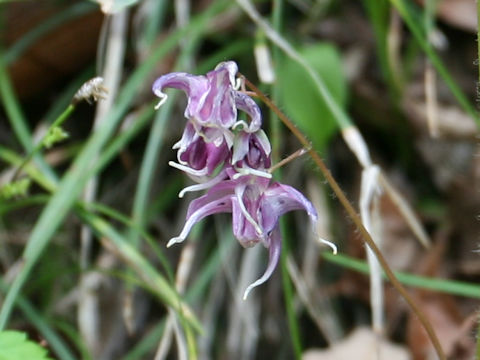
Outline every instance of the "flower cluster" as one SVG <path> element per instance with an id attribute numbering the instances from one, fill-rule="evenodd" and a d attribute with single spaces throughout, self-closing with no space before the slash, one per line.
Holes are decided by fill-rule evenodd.
<path id="1" fill-rule="evenodd" d="M 180 193 L 180 198 L 188 191 L 208 190 L 206 194 L 192 201 L 189 206 L 184 227 L 179 236 L 171 239 L 166 246 L 184 241 L 195 224 L 207 216 L 217 213 L 232 213 L 233 234 L 244 247 L 251 247 L 260 242 L 269 250 L 269 263 L 263 276 L 247 287 L 243 298 L 246 298 L 251 289 L 265 282 L 272 274 L 279 260 L 281 247 L 281 236 L 279 226 L 279 217 L 289 211 L 300 209 L 305 210 L 314 224 L 317 219 L 317 213 L 312 204 L 297 190 L 289 186 L 273 181 L 269 169 L 271 165 L 271 148 L 269 140 L 261 128 L 262 122 L 260 109 L 251 98 L 239 89 L 239 83 L 236 78 L 238 69 L 235 61 L 221 62 L 215 69 L 204 76 L 197 76 L 181 72 L 169 73 L 158 78 L 153 85 L 153 93 L 160 98 L 157 109 L 166 101 L 167 95 L 162 91 L 166 88 L 174 88 L 182 90 L 186 93 L 188 100 L 184 115 L 187 121 L 182 137 L 173 147 L 177 152 L 177 162 L 170 162 L 170 165 L 185 172 L 196 184 L 183 189 Z M 239 109 L 248 115 L 249 121 L 239 119 Z"/>

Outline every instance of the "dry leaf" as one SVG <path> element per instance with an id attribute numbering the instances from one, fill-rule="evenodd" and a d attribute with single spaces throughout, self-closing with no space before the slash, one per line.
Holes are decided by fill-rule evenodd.
<path id="1" fill-rule="evenodd" d="M 366 328 L 357 328 L 349 337 L 325 350 L 309 350 L 304 353 L 302 359 L 305 360 L 343 360 L 347 359 L 364 360 L 407 360 L 412 358 L 404 347 L 394 344 L 383 339 L 371 330 Z"/>

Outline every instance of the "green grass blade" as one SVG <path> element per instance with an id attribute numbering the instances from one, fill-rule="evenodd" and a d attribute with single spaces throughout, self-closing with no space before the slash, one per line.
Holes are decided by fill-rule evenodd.
<path id="1" fill-rule="evenodd" d="M 27 127 L 27 123 L 23 114 L 19 103 L 14 94 L 15 94 L 14 90 L 7 72 L 5 64 L 0 59 L 0 91 L 2 102 L 13 130 L 17 138 L 23 147 L 28 151 L 34 149 L 31 140 L 30 132 Z"/>
<path id="2" fill-rule="evenodd" d="M 89 170 L 93 165 L 91 160 L 96 158 L 107 141 L 112 135 L 117 125 L 145 80 L 157 62 L 177 45 L 181 38 L 191 31 L 196 33 L 202 31 L 206 22 L 214 15 L 226 7 L 223 0 L 215 3 L 184 28 L 174 32 L 158 47 L 153 51 L 152 56 L 145 61 L 132 75 L 119 95 L 116 105 L 106 116 L 102 125 L 94 132 L 82 151 L 77 157 L 59 185 L 58 189 L 44 210 L 33 229 L 29 240 L 23 254 L 24 265 L 17 277 L 12 284 L 6 297 L 0 312 L 0 328 L 4 330 L 18 294 L 44 249 L 72 207 L 91 174 Z"/>
<path id="3" fill-rule="evenodd" d="M 173 94 L 168 101 L 156 115 L 154 121 L 147 143 L 144 157 L 141 166 L 134 199 L 132 215 L 133 222 L 141 228 L 145 226 L 147 218 L 146 213 L 149 197 L 157 163 L 158 163 L 159 153 L 163 145 L 164 133 L 167 128 L 169 118 L 177 95 Z M 133 227 L 130 238 L 133 244 L 138 244 L 136 232 Z"/>
<path id="4" fill-rule="evenodd" d="M 201 325 L 192 313 L 188 311 L 186 305 L 181 303 L 178 294 L 165 278 L 157 272 L 153 266 L 143 257 L 127 239 L 120 234 L 107 222 L 103 219 L 89 212 L 79 208 L 77 212 L 84 221 L 98 234 L 100 238 L 107 239 L 115 246 L 115 252 L 119 253 L 137 273 L 150 287 L 161 300 L 177 312 L 181 312 L 190 325 L 192 325 L 197 331 L 201 331 Z"/>
<path id="5" fill-rule="evenodd" d="M 417 16 L 412 8 L 412 4 L 408 4 L 403 0 L 390 0 L 406 24 L 429 59 L 461 106 L 474 120 L 480 129 L 480 118 L 476 110 L 467 98 L 450 74 L 440 58 L 435 51 L 428 40 L 422 26 L 425 22 Z"/>
<path id="6" fill-rule="evenodd" d="M 376 43 L 377 55 L 381 71 L 388 87 L 393 101 L 395 101 L 402 87 L 401 80 L 398 76 L 395 76 L 395 72 L 392 68 L 390 58 L 389 60 L 388 45 L 388 32 L 390 8 L 388 0 L 366 0 L 364 3 L 366 10 L 374 31 Z"/>
<path id="7" fill-rule="evenodd" d="M 480 285 L 464 282 L 442 279 L 427 277 L 401 272 L 394 272 L 400 282 L 406 285 L 450 294 L 450 295 L 454 295 L 480 299 Z M 322 256 L 327 261 L 364 274 L 369 274 L 369 269 L 366 262 L 341 254 L 334 255 L 323 251 Z"/>
<path id="8" fill-rule="evenodd" d="M 7 71 L 5 64 L 2 60 L 2 55 L 0 52 L 0 97 L 12 128 L 18 140 L 26 151 L 28 153 L 34 149 L 34 145 L 32 139 L 30 131 L 28 128 L 26 119 L 22 111 L 19 103 L 15 95 L 15 93 L 9 77 Z M 54 176 L 50 168 L 43 159 L 39 153 L 33 157 L 35 162 L 40 168 L 45 173 L 49 176 L 50 180 L 54 180 Z"/>

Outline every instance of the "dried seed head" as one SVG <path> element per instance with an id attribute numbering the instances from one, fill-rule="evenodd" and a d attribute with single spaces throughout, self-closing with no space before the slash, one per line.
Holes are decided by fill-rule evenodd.
<path id="1" fill-rule="evenodd" d="M 93 98 L 93 101 L 97 101 L 101 99 L 105 99 L 106 94 L 108 93 L 108 89 L 103 86 L 104 79 L 101 77 L 96 77 L 91 79 L 84 83 L 76 93 L 72 100 L 72 104 L 75 105 L 84 100 L 91 104 Z"/>

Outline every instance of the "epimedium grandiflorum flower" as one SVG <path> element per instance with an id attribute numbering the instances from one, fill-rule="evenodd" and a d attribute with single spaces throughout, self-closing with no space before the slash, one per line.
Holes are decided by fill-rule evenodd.
<path id="1" fill-rule="evenodd" d="M 233 149 L 231 162 L 234 171 L 229 175 L 234 179 L 244 175 L 255 175 L 270 178 L 272 177 L 268 170 L 271 165 L 271 147 L 270 142 L 264 131 L 260 129 L 256 132 L 250 133 L 242 131 L 236 133 Z"/>
<path id="2" fill-rule="evenodd" d="M 193 180 L 199 184 L 191 186 L 183 189 L 178 196 L 183 197 L 184 193 L 190 191 L 197 191 L 206 189 L 226 178 L 226 173 L 225 164 L 231 156 L 228 144 L 223 137 L 219 141 L 207 142 L 202 135 L 195 130 L 191 122 L 187 122 L 181 140 L 174 145 L 172 149 L 177 149 L 177 155 L 178 163 L 170 161 L 170 165 L 183 171 Z"/>
<path id="3" fill-rule="evenodd" d="M 187 96 L 187 104 L 184 114 L 187 119 L 191 121 L 197 132 L 210 128 L 215 128 L 223 131 L 232 129 L 242 126 L 244 131 L 254 132 L 260 129 L 261 123 L 261 114 L 257 104 L 247 95 L 237 90 L 238 86 L 235 77 L 238 71 L 237 64 L 231 60 L 218 64 L 214 70 L 209 72 L 205 75 L 194 75 L 183 72 L 175 72 L 163 75 L 154 82 L 152 89 L 155 95 L 161 99 L 157 105 L 157 109 L 166 101 L 167 95 L 162 91 L 166 88 L 176 88 L 184 91 Z M 237 121 L 238 110 L 242 110 L 249 115 L 251 121 L 247 124 L 244 120 Z M 214 138 L 206 138 L 207 142 L 214 141 L 219 135 L 215 133 Z M 209 133 L 203 133 L 205 138 Z"/>
<path id="4" fill-rule="evenodd" d="M 173 238 L 168 242 L 168 246 L 185 240 L 194 224 L 208 216 L 217 213 L 232 213 L 233 234 L 245 248 L 261 243 L 269 250 L 269 260 L 266 271 L 260 278 L 246 288 L 244 299 L 253 288 L 269 279 L 278 262 L 281 249 L 281 236 L 279 226 L 279 218 L 288 211 L 304 209 L 314 223 L 317 219 L 317 213 L 312 204 L 298 191 L 292 187 L 271 180 L 271 145 L 265 133 L 261 129 L 261 115 L 259 107 L 249 96 L 238 90 L 235 78 L 238 69 L 234 62 L 229 61 L 221 63 L 212 71 L 203 76 L 197 76 L 186 73 L 173 73 L 162 76 L 154 82 L 153 91 L 161 99 L 156 108 L 166 100 L 165 88 L 176 88 L 184 91 L 188 99 L 185 115 L 187 122 L 182 138 L 172 147 L 177 150 L 178 163 L 170 161 L 171 165 L 183 171 L 197 183 L 184 189 L 179 193 L 181 198 L 186 191 L 208 190 L 206 194 L 190 202 L 184 227 L 179 236 Z M 237 119 L 239 110 L 244 112 L 250 117 L 249 121 Z M 332 247 L 336 253 L 336 246 L 322 239 L 318 239 Z"/>
<path id="5" fill-rule="evenodd" d="M 281 236 L 279 224 L 279 219 L 283 214 L 295 210 L 305 210 L 313 223 L 317 222 L 317 213 L 312 203 L 293 187 L 276 182 L 264 177 L 251 175 L 232 180 L 225 180 L 211 187 L 206 194 L 192 201 L 188 209 L 185 224 L 179 236 L 173 238 L 168 242 L 167 246 L 184 241 L 195 224 L 207 216 L 217 213 L 232 213 L 232 223 L 233 233 L 243 247 L 251 247 L 261 242 L 269 251 L 269 260 L 266 271 L 260 278 L 246 288 L 244 295 L 244 300 L 253 288 L 267 281 L 272 274 L 278 262 L 281 249 Z"/>

